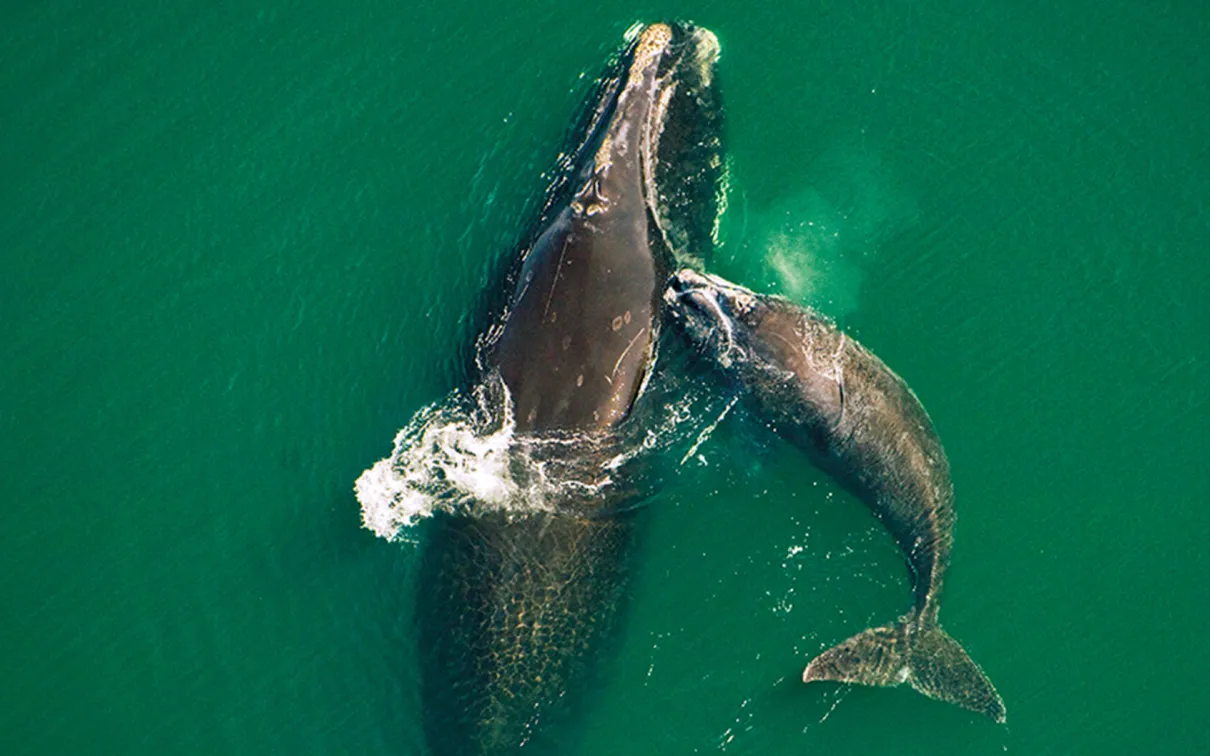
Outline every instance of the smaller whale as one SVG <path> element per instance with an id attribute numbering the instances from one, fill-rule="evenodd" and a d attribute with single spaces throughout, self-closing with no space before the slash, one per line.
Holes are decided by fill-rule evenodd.
<path id="1" fill-rule="evenodd" d="M 908 684 L 923 694 L 1005 722 L 1006 706 L 983 671 L 938 623 L 939 597 L 952 546 L 953 494 L 947 459 L 927 413 L 907 384 L 877 357 L 822 316 L 777 297 L 763 296 L 714 276 L 704 276 L 687 269 L 676 273 L 664 295 L 668 310 L 689 340 L 750 394 L 762 414 L 780 434 L 807 451 L 819 466 L 866 502 L 899 543 L 914 577 L 914 600 L 911 610 L 896 622 L 866 630 L 819 654 L 804 668 L 804 683 L 822 680 L 878 686 Z"/>

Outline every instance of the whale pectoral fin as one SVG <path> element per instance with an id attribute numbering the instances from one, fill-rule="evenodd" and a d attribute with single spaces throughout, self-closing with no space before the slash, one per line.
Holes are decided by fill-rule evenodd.
<path id="1" fill-rule="evenodd" d="M 1005 705 L 988 678 L 962 647 L 939 626 L 934 625 L 914 632 L 911 639 L 911 660 L 909 680 L 913 688 L 927 696 L 958 705 L 969 710 L 985 714 L 1001 724 L 1006 718 Z"/>
<path id="2" fill-rule="evenodd" d="M 861 684 L 873 686 L 892 686 L 900 684 L 908 678 L 908 647 L 905 628 L 901 623 L 868 629 L 821 653 L 808 664 L 803 674 L 803 682 L 808 683 L 819 680 Z"/>

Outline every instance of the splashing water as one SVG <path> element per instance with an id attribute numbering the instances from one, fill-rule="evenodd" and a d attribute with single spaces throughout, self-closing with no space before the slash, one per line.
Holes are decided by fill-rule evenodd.
<path id="1" fill-rule="evenodd" d="M 355 483 L 355 493 L 362 506 L 362 525 L 384 539 L 393 540 L 404 530 L 442 507 L 450 512 L 473 505 L 503 507 L 517 498 L 518 486 L 510 474 L 510 453 L 515 426 L 509 401 L 499 402 L 500 416 L 495 424 L 485 401 L 488 391 L 482 386 L 474 392 L 474 405 L 459 391 L 454 391 L 443 400 L 421 408 L 396 435 L 392 454 L 365 470 Z"/>
<path id="2" fill-rule="evenodd" d="M 362 510 L 363 526 L 386 540 L 410 540 L 407 529 L 439 511 L 472 516 L 501 511 L 519 514 L 553 510 L 572 501 L 592 499 L 613 482 L 610 474 L 626 460 L 626 454 L 608 455 L 610 438 L 571 433 L 521 436 L 516 433 L 511 397 L 497 373 L 466 394 L 456 389 L 444 399 L 420 409 L 396 435 L 392 454 L 362 473 L 354 485 Z"/>
<path id="3" fill-rule="evenodd" d="M 622 507 L 641 500 L 658 485 L 658 475 L 646 470 L 652 465 L 630 464 L 664 454 L 683 443 L 701 444 L 725 414 L 710 409 L 717 399 L 676 375 L 653 382 L 636 413 L 643 415 L 611 432 L 517 434 L 507 387 L 496 373 L 469 392 L 455 390 L 442 400 L 421 408 L 395 436 L 392 453 L 363 472 L 353 487 L 361 505 L 363 526 L 386 540 L 411 542 L 411 527 L 440 511 L 471 516 L 500 511 L 521 514 L 572 507 L 597 506 L 608 488 L 621 489 L 620 482 L 625 481 Z M 701 418 L 718 418 L 703 431 Z"/>

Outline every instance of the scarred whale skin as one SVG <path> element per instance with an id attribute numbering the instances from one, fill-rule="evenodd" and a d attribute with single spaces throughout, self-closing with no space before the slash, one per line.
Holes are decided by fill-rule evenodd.
<path id="1" fill-rule="evenodd" d="M 719 278 L 684 270 L 677 273 L 665 295 L 672 315 L 688 338 L 751 394 L 759 411 L 780 433 L 808 452 L 815 462 L 866 502 L 901 546 L 915 580 L 912 609 L 896 622 L 867 630 L 818 655 L 805 667 L 803 682 L 825 680 L 887 687 L 907 683 L 923 694 L 1005 721 L 1006 709 L 990 680 L 938 623 L 939 597 L 950 557 L 954 519 L 953 494 L 948 461 L 928 415 L 908 385 L 871 352 L 815 312 L 776 297 L 762 296 Z"/>
<path id="2" fill-rule="evenodd" d="M 501 317 L 487 327 L 477 343 L 480 381 L 501 383 L 511 404 L 517 449 L 556 438 L 562 463 L 601 473 L 603 450 L 614 448 L 613 433 L 625 423 L 651 369 L 659 333 L 663 291 L 676 260 L 687 249 L 702 255 L 711 235 L 700 219 L 711 218 L 719 172 L 716 95 L 711 80 L 718 42 L 709 31 L 682 24 L 653 24 L 640 30 L 603 83 L 571 151 L 564 191 L 556 192 L 541 213 L 538 228 L 520 252 Z M 622 610 L 638 512 L 618 513 L 631 493 L 619 485 L 604 495 L 559 501 L 556 510 L 522 516 L 499 513 L 436 517 L 430 524 L 422 567 L 418 614 L 426 738 L 433 754 L 568 753 L 571 728 Z"/>
<path id="3" fill-rule="evenodd" d="M 669 153 L 687 148 L 663 136 L 675 97 L 695 97 L 692 90 L 705 88 L 701 48 L 718 48 L 713 36 L 705 31 L 657 23 L 642 30 L 629 53 L 618 91 L 603 108 L 592 153 L 573 177 L 574 196 L 561 207 L 526 253 L 506 320 L 491 357 L 512 394 L 518 430 L 585 429 L 612 427 L 627 415 L 650 365 L 658 330 L 662 293 L 675 261 L 666 232 L 679 220 L 661 205 L 660 164 L 682 159 Z M 713 199 L 708 180 L 705 197 Z"/>

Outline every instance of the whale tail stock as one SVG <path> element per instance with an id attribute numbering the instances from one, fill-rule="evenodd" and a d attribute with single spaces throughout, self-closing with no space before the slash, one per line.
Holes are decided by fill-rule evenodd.
<path id="1" fill-rule="evenodd" d="M 988 678 L 957 641 L 951 637 L 935 622 L 918 624 L 914 611 L 893 624 L 868 629 L 819 654 L 807 666 L 803 674 L 804 683 L 820 680 L 888 687 L 908 683 L 917 691 L 929 697 L 958 705 L 969 710 L 985 714 L 999 723 L 1005 722 L 1006 710 L 1003 702 Z"/>

